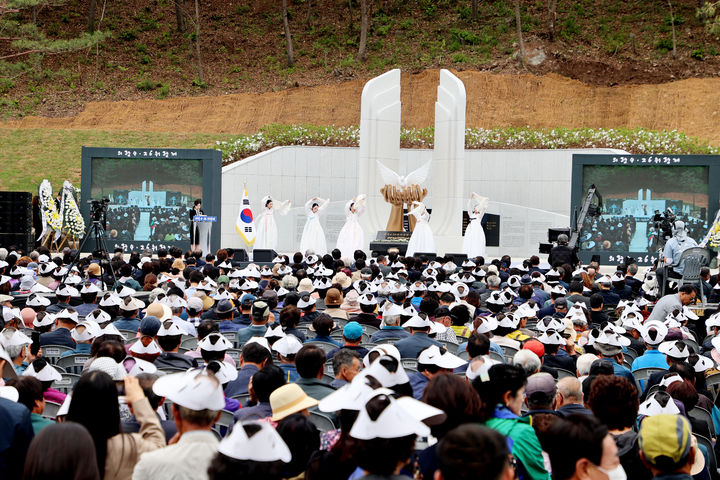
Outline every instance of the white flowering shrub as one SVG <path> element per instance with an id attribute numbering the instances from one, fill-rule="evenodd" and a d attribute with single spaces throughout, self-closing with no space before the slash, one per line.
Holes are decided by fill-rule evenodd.
<path id="1" fill-rule="evenodd" d="M 529 127 L 507 127 L 503 128 L 466 128 L 465 143 L 466 149 L 557 149 L 580 148 L 612 148 L 621 149 L 633 154 L 719 154 L 720 149 L 698 139 L 676 131 L 656 131 L 644 129 L 596 129 L 590 128 L 572 129 L 566 128 L 544 129 L 533 129 Z M 217 146 L 223 153 L 223 163 L 231 163 L 277 146 L 303 145 L 314 146 L 359 146 L 359 126 L 270 125 L 251 135 L 243 135 L 226 142 L 217 142 Z M 433 148 L 434 127 L 422 128 L 402 128 L 400 138 L 402 148 Z"/>

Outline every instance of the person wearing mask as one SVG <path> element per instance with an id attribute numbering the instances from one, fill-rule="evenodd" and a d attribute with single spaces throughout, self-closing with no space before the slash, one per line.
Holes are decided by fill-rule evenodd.
<path id="1" fill-rule="evenodd" d="M 614 480 L 630 478 L 626 476 L 617 454 L 617 448 L 606 427 L 590 415 L 573 415 L 565 419 L 561 419 L 553 423 L 549 428 L 547 434 L 548 442 L 548 452 L 552 468 L 552 474 L 553 480 L 603 479 Z"/>

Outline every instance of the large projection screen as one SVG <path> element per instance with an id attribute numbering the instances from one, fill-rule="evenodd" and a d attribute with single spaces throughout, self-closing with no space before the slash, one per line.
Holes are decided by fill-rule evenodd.
<path id="1" fill-rule="evenodd" d="M 126 251 L 165 248 L 176 245 L 186 251 L 190 246 L 190 211 L 196 199 L 201 199 L 205 214 L 219 219 L 213 226 L 211 237 L 213 250 L 219 249 L 220 233 L 221 173 L 221 153 L 216 150 L 185 149 L 115 148 L 102 148 L 82 147 L 82 195 L 81 210 L 89 226 L 90 222 L 90 200 L 108 199 L 106 237 L 107 249 L 122 248 Z M 90 238 L 84 250 L 89 251 L 95 248 L 94 241 Z"/>
<path id="2" fill-rule="evenodd" d="M 583 155 L 573 155 L 572 200 L 572 210 L 579 210 L 588 188 L 594 184 L 603 200 L 603 211 L 600 217 L 586 218 L 580 237 L 580 258 L 585 263 L 589 262 L 593 255 L 599 255 L 603 264 L 618 264 L 627 256 L 633 257 L 639 265 L 649 265 L 658 260 L 662 231 L 657 229 L 656 216 L 670 211 L 678 220 L 685 221 L 691 237 L 699 243 L 706 234 L 718 208 L 718 185 L 720 181 L 720 158 L 715 156 L 675 155 Z"/>

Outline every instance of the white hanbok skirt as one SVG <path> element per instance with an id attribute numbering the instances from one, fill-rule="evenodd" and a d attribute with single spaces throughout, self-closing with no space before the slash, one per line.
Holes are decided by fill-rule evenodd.
<path id="1" fill-rule="evenodd" d="M 273 215 L 265 213 L 261 215 L 256 224 L 256 239 L 254 245 L 254 249 L 268 249 L 277 250 L 278 238 L 278 229 Z"/>
<path id="2" fill-rule="evenodd" d="M 364 232 L 356 215 L 350 215 L 343 226 L 338 235 L 336 246 L 341 252 L 342 258 L 354 258 L 354 252 L 357 250 L 364 250 Z"/>
<path id="3" fill-rule="evenodd" d="M 317 216 L 308 219 L 305 225 L 301 239 L 300 246 L 300 252 L 304 254 L 308 250 L 312 250 L 314 254 L 322 256 L 327 253 L 327 248 L 325 234 L 318 217 Z"/>
<path id="4" fill-rule="evenodd" d="M 408 248 L 405 256 L 409 257 L 418 252 L 425 253 L 436 253 L 436 249 L 433 234 L 428 221 L 418 220 L 413 231 L 408 244 Z"/>
<path id="5" fill-rule="evenodd" d="M 486 244 L 485 234 L 480 219 L 473 219 L 468 225 L 466 229 L 462 247 L 462 253 L 466 254 L 469 258 L 480 256 L 485 256 Z"/>

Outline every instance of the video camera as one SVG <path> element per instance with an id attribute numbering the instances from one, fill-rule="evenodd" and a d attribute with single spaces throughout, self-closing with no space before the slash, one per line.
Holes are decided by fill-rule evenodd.
<path id="1" fill-rule="evenodd" d="M 91 218 L 93 222 L 102 222 L 104 225 L 107 211 L 107 207 L 110 202 L 110 200 L 106 198 L 103 198 L 99 200 L 88 200 L 87 203 L 91 205 Z"/>
<path id="2" fill-rule="evenodd" d="M 666 241 L 673 236 L 674 223 L 676 219 L 676 216 L 670 208 L 668 208 L 661 214 L 659 210 L 656 210 L 652 220 L 655 229 L 659 234 L 660 239 Z"/>

